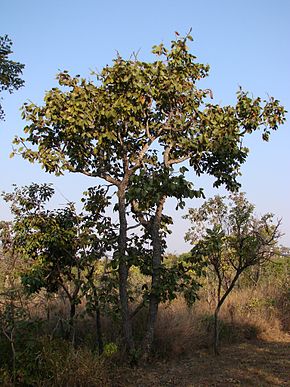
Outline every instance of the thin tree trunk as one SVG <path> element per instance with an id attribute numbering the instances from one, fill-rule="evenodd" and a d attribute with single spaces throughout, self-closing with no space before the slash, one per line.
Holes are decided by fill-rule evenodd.
<path id="1" fill-rule="evenodd" d="M 103 338 L 102 332 L 101 317 L 101 313 L 100 306 L 97 289 L 94 283 L 93 279 L 94 267 L 92 267 L 89 273 L 88 277 L 88 281 L 90 286 L 93 291 L 94 298 L 95 314 L 95 320 L 96 328 L 95 326 L 96 332 L 96 342 L 93 349 L 98 348 L 98 352 L 100 356 L 103 352 L 104 351 Z M 104 270 L 104 275 L 105 273 L 105 268 Z M 106 263 L 105 266 L 106 268 Z"/>
<path id="2" fill-rule="evenodd" d="M 74 319 L 76 312 L 75 300 L 74 302 L 73 298 L 70 302 L 70 325 L 73 326 L 74 324 Z"/>
<path id="3" fill-rule="evenodd" d="M 220 307 L 218 307 L 215 309 L 214 318 L 214 344 L 213 342 L 214 351 L 215 355 L 219 355 L 219 320 L 218 318 Z"/>
<path id="4" fill-rule="evenodd" d="M 100 356 L 103 353 L 104 349 L 102 334 L 101 319 L 101 315 L 99 301 L 96 288 L 93 283 L 93 281 L 92 280 L 91 284 L 93 291 L 95 303 L 95 312 L 96 332 L 96 343 L 98 348 L 98 352 Z"/>
<path id="5" fill-rule="evenodd" d="M 220 299 L 220 289 L 219 287 L 219 292 L 218 301 L 214 314 L 214 329 L 213 346 L 215 355 L 219 355 L 219 321 L 218 317 L 220 309 L 222 306 L 227 297 L 232 290 L 241 273 L 242 272 L 238 270 L 235 275 L 231 283 L 226 291 Z"/>
<path id="6" fill-rule="evenodd" d="M 130 353 L 134 352 L 135 348 L 132 329 L 132 323 L 130 318 L 128 296 L 127 284 L 128 280 L 128 266 L 126 258 L 127 231 L 126 207 L 125 198 L 125 190 L 124 186 L 119 188 L 118 193 L 119 215 L 119 219 L 120 225 L 118 246 L 119 260 L 119 292 L 121 311 L 123 330 L 126 345 Z"/>
<path id="7" fill-rule="evenodd" d="M 98 303 L 97 303 L 95 315 L 96 327 L 96 339 L 98 348 L 98 352 L 100 356 L 102 354 L 104 349 L 102 335 L 101 322 L 100 309 Z"/>
<path id="8" fill-rule="evenodd" d="M 46 313 L 47 321 L 50 321 L 50 316 L 51 318 L 50 313 L 50 301 L 49 296 L 50 295 L 46 294 Z"/>
<path id="9" fill-rule="evenodd" d="M 70 311 L 69 326 L 68 337 L 73 345 L 75 345 L 75 321 L 76 307 L 75 300 L 72 298 L 70 301 Z"/>
<path id="10" fill-rule="evenodd" d="M 64 291 L 66 294 L 69 301 L 70 308 L 69 315 L 68 326 L 69 324 L 68 329 L 65 329 L 64 335 L 63 335 L 65 339 L 70 340 L 74 346 L 75 340 L 75 330 L 74 328 L 75 324 L 76 304 L 78 294 L 80 286 L 76 286 L 72 294 L 70 293 L 68 288 L 65 285 L 61 279 L 61 286 Z M 63 327 L 61 323 L 62 330 L 63 332 Z"/>

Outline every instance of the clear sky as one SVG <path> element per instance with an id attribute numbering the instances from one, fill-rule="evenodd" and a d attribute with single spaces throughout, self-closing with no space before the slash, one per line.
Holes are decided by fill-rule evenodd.
<path id="1" fill-rule="evenodd" d="M 157 0 L 153 1 L 113 0 L 109 1 L 89 0 L 51 0 L 47 1 L 33 0 L 0 0 L 0 12 L 1 16 L 0 35 L 8 34 L 13 41 L 13 59 L 25 64 L 25 87 L 12 95 L 4 94 L 2 104 L 6 113 L 6 120 L 0 123 L 1 148 L 0 152 L 1 190 L 10 191 L 13 183 L 21 185 L 37 182 L 53 182 L 57 187 L 56 205 L 64 203 L 64 197 L 77 202 L 83 191 L 94 183 L 93 179 L 72 175 L 57 178 L 42 171 L 39 165 L 32 165 L 18 157 L 9 160 L 14 134 L 21 134 L 25 123 L 21 120 L 19 108 L 26 100 L 41 103 L 45 92 L 56 85 L 55 75 L 61 69 L 87 78 L 92 70 L 110 64 L 117 51 L 127 59 L 133 51 L 140 50 L 139 57 L 143 60 L 153 59 L 150 53 L 152 45 L 163 42 L 167 45 L 174 36 L 174 30 L 186 35 L 191 27 L 194 40 L 190 48 L 200 62 L 211 64 L 211 73 L 205 85 L 213 90 L 215 102 L 223 104 L 235 104 L 235 94 L 239 85 L 257 96 L 274 95 L 290 112 L 290 0 L 245 0 L 241 1 L 227 0 Z M 289 121 L 273 135 L 269 143 L 262 142 L 259 134 L 249 137 L 247 144 L 252 151 L 242 170 L 243 175 L 240 180 L 249 200 L 256 205 L 257 214 L 272 212 L 283 219 L 284 244 L 290 246 L 290 140 Z M 175 203 L 169 200 L 166 210 L 174 219 L 173 233 L 168 241 L 169 251 L 178 253 L 189 250 L 183 239 L 189 224 L 181 218 L 187 210 L 175 212 Z M 223 191 L 212 190 L 210 179 L 202 179 L 207 197 Z M 0 201 L 0 219 L 6 219 L 10 216 L 6 206 Z M 197 206 L 201 202 L 189 201 L 188 206 Z"/>

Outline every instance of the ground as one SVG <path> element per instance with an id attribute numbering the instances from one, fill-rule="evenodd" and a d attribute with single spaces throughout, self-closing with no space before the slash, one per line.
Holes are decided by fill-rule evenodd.
<path id="1" fill-rule="evenodd" d="M 207 350 L 201 350 L 194 353 L 194 356 L 163 362 L 157 361 L 151 364 L 134 369 L 125 369 L 121 372 L 113 383 L 111 387 L 139 387 L 176 386 L 180 387 L 219 386 L 253 386 L 257 387 L 268 386 L 290 386 L 290 336 L 286 335 L 284 339 L 276 342 L 262 341 L 251 341 L 244 343 L 223 347 L 220 356 L 216 357 Z"/>

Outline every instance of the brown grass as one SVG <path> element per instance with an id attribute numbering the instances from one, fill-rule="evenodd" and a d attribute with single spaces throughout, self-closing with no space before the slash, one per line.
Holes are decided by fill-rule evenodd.
<path id="1" fill-rule="evenodd" d="M 205 350 L 196 351 L 189 357 L 182 358 L 169 361 L 158 361 L 146 366 L 134 370 L 130 369 L 121 369 L 118 377 L 111 381 L 107 386 L 122 387 L 153 387 L 174 386 L 178 387 L 237 386 L 269 387 L 280 386 L 289 386 L 288 374 L 290 365 L 289 358 L 289 350 L 290 338 L 281 342 L 270 342 L 252 341 L 224 347 L 221 356 L 217 357 Z"/>
<path id="2" fill-rule="evenodd" d="M 278 341 L 283 339 L 289 327 L 286 322 L 289 321 L 289 305 L 285 300 L 287 296 L 282 294 L 281 289 L 277 289 L 267 286 L 262 286 L 254 288 L 237 289 L 230 295 L 221 310 L 220 316 L 221 322 L 221 345 L 244 342 L 250 339 L 257 339 L 271 341 Z M 160 310 L 156 333 L 156 350 L 159 355 L 173 358 L 180 355 L 188 354 L 197 349 L 206 348 L 211 348 L 213 323 L 214 302 L 201 293 L 201 298 L 191 309 L 187 307 L 183 300 L 179 299 L 167 306 L 162 306 Z"/>
<path id="3" fill-rule="evenodd" d="M 286 284 L 281 286 L 265 283 L 258 286 L 234 290 L 223 306 L 220 313 L 221 327 L 220 337 L 221 341 L 221 356 L 215 357 L 212 352 L 214 292 L 207 287 L 203 288 L 200 294 L 200 300 L 196 302 L 192 308 L 188 308 L 183 299 L 178 299 L 170 304 L 161 306 L 157 324 L 152 363 L 134 369 L 128 368 L 122 364 L 122 345 L 120 345 L 120 324 L 107 316 L 103 321 L 105 343 L 118 343 L 120 352 L 110 357 L 99 357 L 91 351 L 95 344 L 94 320 L 87 317 L 76 320 L 77 349 L 65 344 L 58 345 L 62 333 L 55 329 L 58 319 L 65 319 L 68 313 L 67 303 L 59 297 L 50 300 L 50 318 L 45 331 L 50 339 L 44 347 L 41 360 L 48 367 L 51 377 L 44 379 L 40 377 L 39 386 L 84 386 L 115 387 L 178 386 L 182 387 L 201 386 L 286 386 L 289 366 L 289 357 L 290 340 L 289 336 L 290 304 Z M 30 315 L 33 319 L 38 316 L 45 319 L 47 315 L 46 300 L 40 293 L 30 305 Z M 144 310 L 135 318 L 134 325 L 137 340 L 141 338 L 146 325 L 146 311 Z M 79 304 L 77 313 L 82 313 L 84 306 Z M 57 340 L 51 340 L 53 336 Z"/>
<path id="4" fill-rule="evenodd" d="M 65 359 L 60 359 L 53 353 L 44 353 L 43 361 L 52 362 L 52 364 L 49 364 L 50 368 L 53 372 L 50 379 L 44 382 L 42 386 L 55 386 L 59 387 L 74 386 L 85 387 L 90 386 L 95 387 L 108 385 L 110 384 L 107 371 L 104 363 L 89 350 L 85 348 L 81 348 L 74 350 L 70 347 L 63 355 Z"/>
<path id="5" fill-rule="evenodd" d="M 122 387 L 151 387 L 176 386 L 180 387 L 217 386 L 281 386 L 290 386 L 289 380 L 290 358 L 290 336 L 285 330 L 290 327 L 286 323 L 289 319 L 289 302 L 287 296 L 287 292 L 282 289 L 264 285 L 259 287 L 249 289 L 235 290 L 228 299 L 221 312 L 222 325 L 221 340 L 221 356 L 215 356 L 211 350 L 213 302 L 205 294 L 201 294 L 201 300 L 196 303 L 192 309 L 187 308 L 186 304 L 180 298 L 168 306 L 161 306 L 157 327 L 155 345 L 155 357 L 150 365 L 142 365 L 138 369 L 120 368 L 107 386 Z"/>

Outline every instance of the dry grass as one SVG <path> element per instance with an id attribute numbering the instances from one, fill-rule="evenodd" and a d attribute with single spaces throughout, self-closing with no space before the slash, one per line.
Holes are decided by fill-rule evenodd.
<path id="1" fill-rule="evenodd" d="M 51 378 L 43 383 L 43 386 L 52 386 L 59 387 L 74 386 L 85 387 L 90 386 L 94 387 L 109 385 L 108 373 L 103 361 L 96 356 L 89 350 L 85 348 L 80 348 L 76 350 L 69 348 L 63 353 L 63 358 L 59 359 L 57 355 L 60 353 L 58 348 L 57 352 L 52 352 L 49 350 L 44 351 L 43 361 L 48 363 L 50 370 L 52 370 Z M 52 348 L 48 346 L 47 348 Z"/>
<path id="2" fill-rule="evenodd" d="M 257 339 L 271 341 L 276 341 L 283 340 L 285 333 L 289 328 L 289 301 L 287 304 L 287 295 L 283 293 L 281 289 L 277 289 L 269 286 L 260 286 L 262 287 L 239 289 L 235 290 L 228 298 L 221 310 L 220 316 L 221 322 L 221 329 L 220 336 L 222 345 L 243 342 L 250 339 Z M 214 303 L 206 294 L 201 294 L 201 298 L 190 310 L 182 299 L 179 299 L 167 306 L 162 306 L 160 310 L 156 333 L 156 350 L 159 355 L 172 358 L 184 354 L 188 354 L 197 349 L 206 348 L 211 348 L 212 336 Z"/>
<path id="3" fill-rule="evenodd" d="M 168 361 L 158 362 L 135 370 L 125 369 L 121 370 L 119 377 L 114 379 L 108 386 L 121 387 L 160 387 L 166 386 L 191 387 L 199 387 L 218 386 L 222 387 L 235 386 L 271 387 L 278 386 L 289 386 L 288 374 L 290 365 L 289 358 L 289 349 L 290 339 L 286 337 L 283 342 L 250 342 L 227 346 L 223 348 L 222 356 L 217 357 L 205 350 L 196 351 L 189 357 Z"/>
<path id="4" fill-rule="evenodd" d="M 49 321 L 45 323 L 44 333 L 49 340 L 42 344 L 40 334 L 41 360 L 46 376 L 39 374 L 39 382 L 32 384 L 42 386 L 84 386 L 115 387 L 178 386 L 182 387 L 201 386 L 287 386 L 287 370 L 289 366 L 289 355 L 290 341 L 289 337 L 290 305 L 286 284 L 281 286 L 265 283 L 259 286 L 239 289 L 235 289 L 224 304 L 220 313 L 221 325 L 221 357 L 215 357 L 212 352 L 214 292 L 207 287 L 203 288 L 200 294 L 200 300 L 196 302 L 192 308 L 188 308 L 181 298 L 168 305 L 161 305 L 156 331 L 153 362 L 133 370 L 122 365 L 122 346 L 119 345 L 119 353 L 111 357 L 98 357 L 93 351 L 95 340 L 95 321 L 86 316 L 84 319 L 78 318 L 76 322 L 77 349 L 64 341 L 57 339 L 63 335 L 56 329 L 58 320 L 65 319 L 68 313 L 68 306 L 66 301 L 60 297 L 50 300 L 48 305 L 45 295 L 39 294 L 30 305 L 29 315 L 32 319 L 38 317 L 46 319 L 49 311 Z M 105 343 L 120 343 L 120 324 L 108 316 L 102 320 Z M 144 310 L 135 318 L 134 325 L 137 340 L 142 338 L 146 323 L 146 311 Z M 78 305 L 78 315 L 84 311 L 84 305 Z M 2 385 L 11 385 L 11 377 L 8 382 Z"/>
<path id="5" fill-rule="evenodd" d="M 156 355 L 151 364 L 141 366 L 136 370 L 121 368 L 108 385 L 113 387 L 151 387 L 176 386 L 180 387 L 233 386 L 290 386 L 289 380 L 290 358 L 290 336 L 285 330 L 289 321 L 289 300 L 285 291 L 281 288 L 263 285 L 259 287 L 247 289 L 238 289 L 232 293 L 222 310 L 221 355 L 217 357 L 213 353 L 211 348 L 213 303 L 206 294 L 201 294 L 201 299 L 190 310 L 181 299 L 177 300 L 170 305 L 161 307 L 157 326 L 155 346 Z"/>

